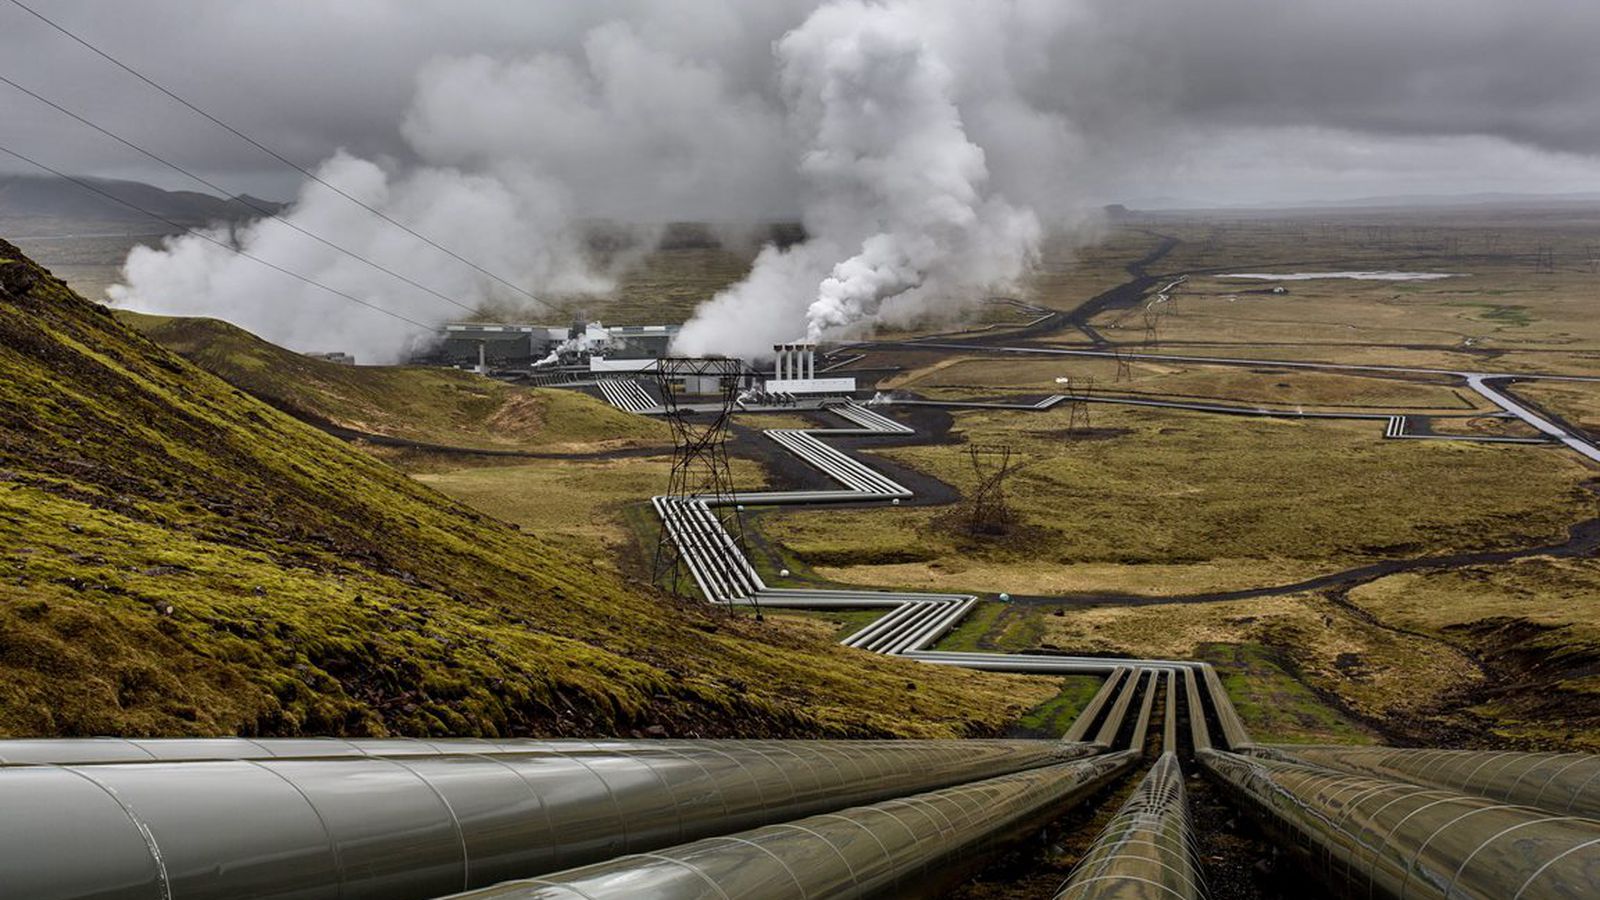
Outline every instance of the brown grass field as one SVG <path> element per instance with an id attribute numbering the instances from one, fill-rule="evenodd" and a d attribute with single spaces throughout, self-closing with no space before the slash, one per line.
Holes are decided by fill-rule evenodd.
<path id="1" fill-rule="evenodd" d="M 1582 486 L 1593 474 L 1573 457 L 1546 448 L 1381 440 L 1381 423 L 1246 419 L 1176 411 L 1112 408 L 1093 410 L 1093 437 L 1070 438 L 1065 408 L 1042 413 L 974 411 L 956 413 L 955 443 L 906 447 L 873 452 L 967 490 L 976 482 L 964 445 L 1009 445 L 1016 465 L 1006 491 L 1019 520 L 1014 534 L 1000 541 L 964 535 L 950 508 L 813 510 L 765 514 L 761 520 L 767 534 L 797 561 L 832 580 L 943 590 L 1007 591 L 1028 594 L 1122 591 L 1158 594 L 1189 593 L 1280 583 L 1383 559 L 1473 551 L 1560 541 L 1569 525 L 1593 513 L 1593 496 Z"/>
<path id="2" fill-rule="evenodd" d="M 1600 216 L 1579 211 L 1507 217 L 1475 213 L 1394 214 L 1360 213 L 1321 217 L 1195 218 L 1157 217 L 1146 226 L 1181 241 L 1153 271 L 1192 274 L 1160 321 L 1159 340 L 1166 351 L 1225 352 L 1225 348 L 1250 347 L 1253 355 L 1349 362 L 1383 362 L 1521 371 L 1600 371 L 1600 323 L 1591 310 Z M 1267 282 L 1218 277 L 1237 272 L 1322 272 L 1353 270 L 1456 273 L 1463 277 L 1414 282 L 1335 280 Z M 1143 342 L 1143 311 L 1110 310 L 1093 321 L 1113 341 L 1132 344 Z M 1539 258 L 1546 249 L 1553 255 L 1554 267 L 1541 267 Z M 1062 340 L 1077 342 L 1082 336 L 1063 332 Z M 1279 283 L 1288 293 L 1268 292 Z M 1273 345 L 1281 352 L 1256 353 Z"/>

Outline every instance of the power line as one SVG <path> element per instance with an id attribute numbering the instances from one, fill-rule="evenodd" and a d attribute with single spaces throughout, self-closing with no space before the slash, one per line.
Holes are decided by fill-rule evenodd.
<path id="1" fill-rule="evenodd" d="M 378 217 L 499 283 L 553 311 L 555 307 L 530 292 L 432 240 L 299 165 L 214 116 L 59 24 L 18 0 L 8 0 L 14 5 L 114 65 L 185 107 L 316 183 L 334 192 Z"/>
<path id="2" fill-rule="evenodd" d="M 189 231 L 191 235 L 223 248 L 266 267 L 294 278 L 302 282 L 396 319 L 432 331 L 433 326 L 391 311 L 343 291 L 333 288 L 198 231 Z M 0 151 L 21 161 L 72 183 L 95 194 L 166 223 L 174 228 L 187 231 L 189 227 L 112 194 L 95 186 L 91 183 L 67 174 L 0 144 Z"/>
<path id="3" fill-rule="evenodd" d="M 0 74 L 0 81 L 88 127 L 197 182 L 225 196 L 230 196 L 232 192 L 181 166 L 117 134 Z M 469 312 L 477 312 L 473 308 L 391 269 L 301 227 L 270 209 L 258 205 L 242 196 L 233 196 L 234 200 L 304 235 L 426 293 Z"/>

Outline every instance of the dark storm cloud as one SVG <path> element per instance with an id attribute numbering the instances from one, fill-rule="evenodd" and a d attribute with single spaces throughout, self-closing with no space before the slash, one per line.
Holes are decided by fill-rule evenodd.
<path id="1" fill-rule="evenodd" d="M 1208 0 L 1204 2 L 1127 3 L 1115 6 L 1116 26 L 1129 36 L 1129 46 L 1171 78 L 1173 107 L 1185 117 L 1248 125 L 1324 125 L 1374 133 L 1495 135 L 1553 150 L 1586 153 L 1600 152 L 1600 55 L 1593 46 L 1600 33 L 1600 4 L 1565 0 L 1346 0 L 1308 3 L 1277 0 Z"/>
<path id="2" fill-rule="evenodd" d="M 683 335 L 697 351 L 751 354 L 802 334 L 864 334 L 878 323 L 945 314 L 1028 270 L 1045 233 L 1088 236 L 1099 204 L 1273 204 L 1416 193 L 1597 191 L 1600 184 L 1600 66 L 1589 45 L 1600 29 L 1600 6 L 1574 0 L 985 0 L 257 0 L 25 1 L 383 212 L 470 252 L 496 279 L 432 251 L 355 204 L 310 184 L 1 0 L 0 71 L 234 190 L 298 200 L 286 217 L 304 232 L 337 236 L 347 255 L 270 219 L 229 237 L 263 258 L 403 314 L 380 322 L 360 306 L 328 307 L 326 296 L 192 235 L 129 256 L 113 300 L 158 312 L 219 315 L 291 347 L 336 344 L 370 359 L 395 358 L 422 325 L 457 313 L 439 295 L 476 308 L 538 307 L 529 295 L 604 293 L 612 282 L 579 251 L 586 223 L 598 216 L 648 229 L 673 218 L 740 224 L 797 216 L 811 239 L 786 251 L 768 247 L 746 280 L 702 305 Z M 0 87 L 0 141 L 64 169 L 192 187 L 119 146 Z M 409 276 L 408 286 L 362 263 L 368 258 Z"/>
<path id="3" fill-rule="evenodd" d="M 274 0 L 245 3 L 169 0 L 111 3 L 88 0 L 27 0 L 28 5 L 308 168 L 342 147 L 363 156 L 407 158 L 410 152 L 398 128 L 416 90 L 417 73 L 432 59 L 478 53 L 510 58 L 544 52 L 579 53 L 590 30 L 613 19 L 631 20 L 667 45 L 693 56 L 710 58 L 741 79 L 762 79 L 770 68 L 770 41 L 803 17 L 803 4 L 766 4 L 755 10 L 735 1 L 680 4 L 637 2 L 446 2 L 442 0 Z M 188 166 L 274 185 L 287 197 L 296 182 L 280 167 L 7 2 L 0 2 L 0 73 L 122 134 Z M 152 178 L 170 186 L 193 186 L 0 84 L 3 140 L 75 172 Z"/>
<path id="4" fill-rule="evenodd" d="M 1600 153 L 1600 4 L 1562 0 L 1352 0 L 1301 2 L 1278 0 L 1025 0 L 1017 5 L 1068 8 L 1074 20 L 1039 59 L 997 60 L 1038 108 L 1062 112 L 1115 159 L 1128 155 L 1120 142 L 1147 135 L 1146 127 L 1317 126 L 1374 135 L 1488 135 L 1559 153 Z M 137 3 L 31 0 L 43 12 L 309 166 L 342 147 L 363 156 L 406 160 L 411 152 L 397 128 L 414 93 L 417 73 L 429 59 L 474 53 L 504 58 L 546 51 L 578 54 L 591 29 L 613 18 L 628 21 L 644 40 L 716 66 L 732 82 L 769 100 L 773 95 L 772 42 L 803 20 L 814 3 L 695 0 L 670 2 L 411 2 L 371 0 L 217 3 L 198 0 L 147 0 Z M 191 116 L 8 3 L 0 3 L 0 71 L 186 163 L 287 191 L 294 182 L 233 139 Z M 11 91 L 0 87 L 5 139 L 75 170 L 174 179 Z"/>

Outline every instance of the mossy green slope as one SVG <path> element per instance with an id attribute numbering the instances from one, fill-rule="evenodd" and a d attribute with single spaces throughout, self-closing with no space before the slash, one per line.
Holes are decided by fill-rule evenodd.
<path id="1" fill-rule="evenodd" d="M 1009 719 L 1053 693 L 1049 680 L 958 672 L 878 658 L 836 647 L 824 627 L 728 619 L 696 605 L 677 606 L 625 581 L 610 561 L 589 558 L 479 515 L 252 397 L 134 332 L 1 243 L 0 304 L 0 734 L 618 734 L 659 724 L 672 734 L 819 735 L 954 735 L 997 732 Z"/>
<path id="2" fill-rule="evenodd" d="M 549 449 L 578 444 L 669 441 L 665 425 L 620 411 L 592 397 L 569 391 L 521 388 L 458 370 L 407 366 L 347 366 L 309 357 L 272 344 L 232 324 L 214 319 L 157 316 L 118 310 L 117 318 L 156 342 L 274 406 L 310 421 L 325 421 L 346 428 L 422 442 L 482 449 Z"/>

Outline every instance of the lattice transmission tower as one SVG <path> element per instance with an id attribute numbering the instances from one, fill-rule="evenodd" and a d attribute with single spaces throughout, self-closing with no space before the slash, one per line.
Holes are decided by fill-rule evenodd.
<path id="1" fill-rule="evenodd" d="M 1535 267 L 1536 271 L 1543 274 L 1550 274 L 1556 271 L 1556 257 L 1554 247 L 1547 245 L 1541 245 L 1536 248 Z"/>
<path id="2" fill-rule="evenodd" d="M 1145 351 L 1151 351 L 1159 348 L 1159 327 L 1162 314 L 1161 308 L 1153 304 L 1145 307 L 1142 314 L 1144 328 L 1142 346 Z"/>
<path id="3" fill-rule="evenodd" d="M 1068 399 L 1069 419 L 1067 430 L 1069 437 L 1078 435 L 1080 429 L 1085 430 L 1091 428 L 1090 415 L 1090 406 L 1095 386 L 1094 376 L 1077 376 L 1066 381 L 1066 394 Z"/>
<path id="4" fill-rule="evenodd" d="M 972 445 L 967 451 L 978 483 L 971 496 L 968 520 L 968 531 L 975 535 L 999 535 L 1008 532 L 1013 521 L 1013 515 L 1006 498 L 1005 481 L 1011 470 L 1011 448 L 1007 446 L 982 447 Z"/>
<path id="5" fill-rule="evenodd" d="M 737 494 L 726 447 L 731 418 L 745 373 L 741 361 L 733 359 L 663 358 L 658 361 L 655 374 L 667 421 L 673 433 L 674 453 L 668 488 L 661 501 L 680 514 L 663 516 L 653 564 L 653 582 L 676 597 L 684 596 L 686 582 L 693 581 L 688 562 L 678 539 L 697 541 L 704 551 L 693 555 L 699 565 L 712 568 L 707 574 L 728 584 L 739 583 L 732 575 L 739 559 L 748 558 Z M 698 394 L 699 403 L 685 403 L 686 393 Z"/>

